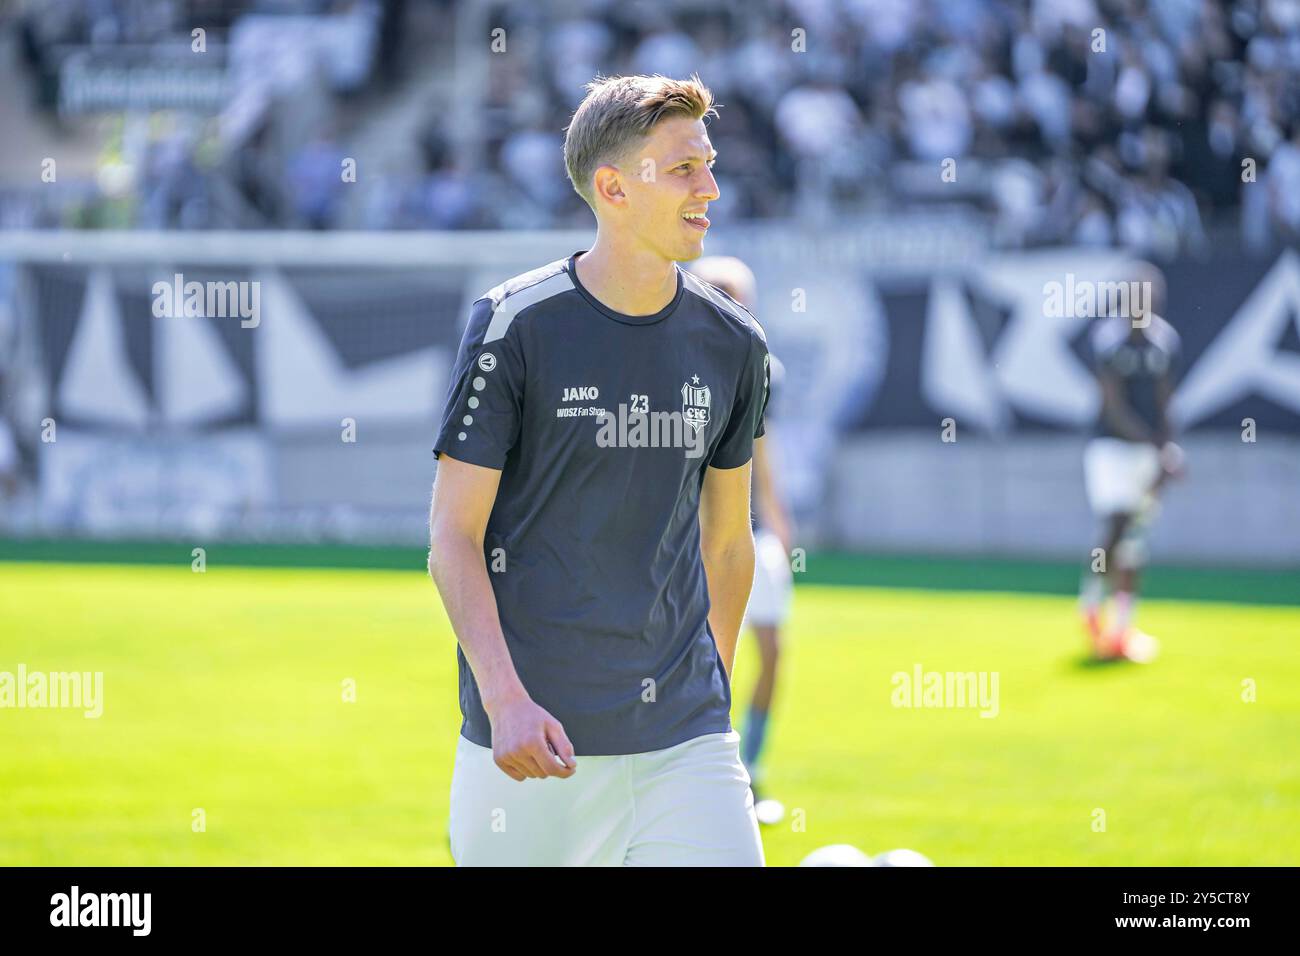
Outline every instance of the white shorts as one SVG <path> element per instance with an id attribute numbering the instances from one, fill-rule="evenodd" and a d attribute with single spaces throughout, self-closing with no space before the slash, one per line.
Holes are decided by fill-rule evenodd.
<path id="1" fill-rule="evenodd" d="M 748 776 L 739 758 L 738 732 L 707 734 L 666 749 L 633 755 L 577 756 L 577 772 L 569 778 L 513 780 L 495 765 L 491 750 L 459 736 L 451 788 L 450 831 L 452 856 L 459 866 L 760 866 L 765 864 Z"/>
<path id="2" fill-rule="evenodd" d="M 1092 439 L 1086 446 L 1084 459 L 1086 488 L 1090 506 L 1095 514 L 1102 517 L 1117 514 L 1130 514 L 1136 512 L 1147 492 L 1152 488 L 1160 473 L 1159 453 L 1155 447 L 1148 443 L 1105 437 Z"/>
<path id="3" fill-rule="evenodd" d="M 784 623 L 788 615 L 791 598 L 793 578 L 789 560 L 779 539 L 772 531 L 761 529 L 755 533 L 755 570 L 753 583 L 742 626 L 778 626 Z"/>

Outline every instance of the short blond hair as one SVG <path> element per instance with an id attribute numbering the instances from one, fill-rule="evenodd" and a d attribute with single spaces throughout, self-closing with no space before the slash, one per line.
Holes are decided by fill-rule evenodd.
<path id="1" fill-rule="evenodd" d="M 568 176 L 575 190 L 594 210 L 595 206 L 592 177 L 599 166 L 621 159 L 663 119 L 680 116 L 696 119 L 717 115 L 712 94 L 695 73 L 687 80 L 676 80 L 656 74 L 597 78 L 586 85 L 586 96 L 575 111 L 566 131 L 564 154 Z"/>

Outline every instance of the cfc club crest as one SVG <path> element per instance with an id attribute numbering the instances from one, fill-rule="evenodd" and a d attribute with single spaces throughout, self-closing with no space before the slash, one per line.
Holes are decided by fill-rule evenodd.
<path id="1" fill-rule="evenodd" d="M 692 427 L 697 433 L 708 424 L 711 399 L 709 387 L 699 385 L 699 375 L 694 375 L 690 381 L 683 384 L 681 391 L 683 400 L 682 413 L 684 422 Z"/>

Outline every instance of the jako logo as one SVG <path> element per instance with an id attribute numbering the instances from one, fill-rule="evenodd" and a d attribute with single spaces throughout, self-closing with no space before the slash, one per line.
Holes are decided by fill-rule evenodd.
<path id="1" fill-rule="evenodd" d="M 561 401 L 567 402 L 572 401 L 584 401 L 595 400 L 599 398 L 599 391 L 598 387 L 592 386 L 583 386 L 579 387 L 565 387 Z"/>
<path id="2" fill-rule="evenodd" d="M 134 936 L 148 936 L 151 929 L 151 893 L 106 893 L 81 895 L 78 886 L 72 885 L 70 894 L 58 893 L 51 897 L 52 910 L 49 923 L 56 927 L 132 927 Z"/>

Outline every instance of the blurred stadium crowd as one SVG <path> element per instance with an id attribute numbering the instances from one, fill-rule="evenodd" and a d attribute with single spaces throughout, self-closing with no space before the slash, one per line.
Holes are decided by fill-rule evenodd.
<path id="1" fill-rule="evenodd" d="M 496 3 L 456 0 L 248 0 L 232 3 L 154 0 L 43 0 L 18 5 L 7 25 L 12 67 L 25 77 L 33 123 L 96 124 L 94 169 L 67 189 L 41 190 L 35 157 L 11 157 L 0 171 L 0 225 L 39 227 L 464 229 L 586 227 L 591 216 L 563 178 L 562 131 L 588 80 L 604 72 L 700 73 L 722 105 L 712 136 L 719 149 L 720 222 L 775 217 L 821 221 L 956 202 L 986 213 L 1002 246 L 1124 245 L 1156 257 L 1203 249 L 1219 228 L 1232 228 L 1254 249 L 1297 239 L 1300 226 L 1300 0 L 818 0 Z M 220 72 L 221 95 L 174 109 L 165 92 L 86 110 L 84 88 L 105 61 L 122 75 L 141 63 L 175 62 L 177 82 L 193 82 L 193 27 L 206 29 L 206 67 Z M 956 159 L 955 182 L 939 177 L 945 159 Z M 339 174 L 349 157 L 358 163 L 355 183 Z M 1242 182 L 1245 160 L 1252 160 L 1256 182 Z"/>

